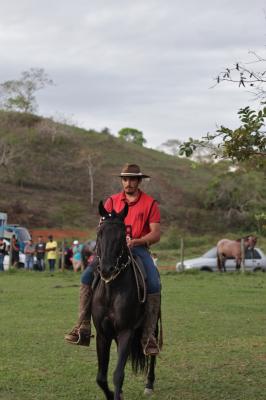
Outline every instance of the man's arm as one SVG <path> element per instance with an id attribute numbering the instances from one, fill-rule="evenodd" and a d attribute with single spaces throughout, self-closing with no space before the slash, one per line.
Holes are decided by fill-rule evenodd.
<path id="1" fill-rule="evenodd" d="M 150 223 L 149 228 L 150 226 L 150 232 L 141 238 L 136 239 L 132 239 L 128 238 L 127 241 L 127 243 L 129 247 L 140 246 L 146 245 L 149 246 L 155 243 L 159 242 L 160 238 L 160 223 Z"/>

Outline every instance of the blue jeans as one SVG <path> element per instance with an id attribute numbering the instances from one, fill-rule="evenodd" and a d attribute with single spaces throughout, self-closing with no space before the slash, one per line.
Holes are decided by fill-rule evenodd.
<path id="1" fill-rule="evenodd" d="M 4 271 L 4 264 L 3 266 L 4 258 L 4 254 L 0 254 L 0 271 Z"/>
<path id="2" fill-rule="evenodd" d="M 140 257 L 144 266 L 147 277 L 147 294 L 151 294 L 160 292 L 160 288 L 161 288 L 159 272 L 158 271 L 147 248 L 143 246 L 136 246 L 131 249 L 132 253 Z M 81 284 L 92 285 L 93 280 L 94 276 L 94 270 L 95 264 L 94 262 L 88 266 L 82 274 L 81 279 Z"/>
<path id="3" fill-rule="evenodd" d="M 37 256 L 37 265 L 38 271 L 44 271 L 45 269 L 45 267 L 44 258 L 38 258 Z"/>
<path id="4" fill-rule="evenodd" d="M 49 266 L 50 272 L 54 272 L 55 266 L 55 264 L 56 260 L 54 259 L 48 259 Z"/>
<path id="5" fill-rule="evenodd" d="M 34 260 L 32 255 L 30 255 L 26 254 L 25 259 L 25 269 L 29 269 L 32 270 L 33 268 L 33 264 Z"/>

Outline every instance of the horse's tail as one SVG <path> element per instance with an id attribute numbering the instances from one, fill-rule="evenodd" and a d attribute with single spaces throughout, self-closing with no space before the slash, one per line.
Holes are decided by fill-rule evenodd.
<path id="1" fill-rule="evenodd" d="M 219 271 L 221 271 L 222 267 L 220 258 L 219 253 L 217 250 L 217 267 Z"/>
<path id="2" fill-rule="evenodd" d="M 142 328 L 140 328 L 135 331 L 135 333 L 131 343 L 131 347 L 129 357 L 131 360 L 132 369 L 135 374 L 139 372 L 147 371 L 148 367 L 148 357 L 145 357 L 141 343 L 142 332 Z"/>

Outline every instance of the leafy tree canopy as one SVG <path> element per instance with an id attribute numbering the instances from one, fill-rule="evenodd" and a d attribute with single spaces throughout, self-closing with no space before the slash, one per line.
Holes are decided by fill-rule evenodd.
<path id="1" fill-rule="evenodd" d="M 221 138 L 222 142 L 218 143 L 218 153 L 213 153 L 214 156 L 220 156 L 223 158 L 228 158 L 234 161 L 251 161 L 259 166 L 265 164 L 266 154 L 266 139 L 264 127 L 264 120 L 266 116 L 266 107 L 265 107 L 257 112 L 247 107 L 238 111 L 239 117 L 242 123 L 239 128 L 234 130 L 222 126 L 213 134 L 208 134 L 200 140 L 196 140 L 191 138 L 180 146 L 180 154 L 182 155 L 191 156 L 198 147 L 208 147 L 214 140 Z"/>
<path id="2" fill-rule="evenodd" d="M 266 96 L 266 92 L 264 86 L 266 82 L 266 72 L 263 68 L 257 72 L 237 62 L 232 68 L 227 68 L 217 75 L 216 84 L 224 81 L 228 81 L 232 83 L 238 83 L 238 87 L 252 87 L 256 98 L 261 100 L 262 108 L 258 111 L 253 110 L 249 107 L 241 108 L 238 112 L 241 124 L 238 128 L 233 130 L 222 125 L 214 134 L 208 134 L 199 140 L 191 138 L 180 146 L 180 155 L 191 156 L 195 150 L 201 147 L 208 147 L 219 140 L 223 141 L 218 143 L 217 152 L 212 153 L 214 157 L 228 158 L 234 161 L 247 161 L 257 167 L 262 167 L 266 165 L 266 146 L 265 125 L 264 121 L 266 116 L 266 107 L 264 107 Z M 255 58 L 254 62 L 262 67 L 266 60 L 260 57 L 253 52 Z"/>
<path id="3" fill-rule="evenodd" d="M 4 82 L 0 84 L 0 92 L 1 106 L 4 110 L 13 111 L 19 111 L 28 113 L 36 111 L 38 107 L 36 99 L 35 94 L 38 90 L 42 89 L 48 85 L 52 85 L 53 82 L 42 68 L 32 68 L 28 71 L 23 71 L 19 79 L 15 80 L 9 80 Z"/>
<path id="4" fill-rule="evenodd" d="M 132 128 L 122 128 L 118 133 L 118 137 L 123 140 L 142 146 L 146 143 L 146 139 L 144 137 L 142 132 L 136 129 Z"/>

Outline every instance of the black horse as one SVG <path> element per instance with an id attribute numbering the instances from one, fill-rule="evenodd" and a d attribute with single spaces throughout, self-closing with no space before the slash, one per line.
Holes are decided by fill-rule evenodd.
<path id="1" fill-rule="evenodd" d="M 142 350 L 141 341 L 144 313 L 144 302 L 140 298 L 139 288 L 136 283 L 134 266 L 126 242 L 126 229 L 124 221 L 128 211 L 128 205 L 119 214 L 113 211 L 109 214 L 105 209 L 101 201 L 99 207 L 99 212 L 102 218 L 102 222 L 99 227 L 97 237 L 97 252 L 99 263 L 100 282 L 95 289 L 92 302 L 92 315 L 97 334 L 96 340 L 98 364 L 97 382 L 108 400 L 121 400 L 125 365 L 130 358 L 134 373 L 147 371 L 147 379 L 145 393 L 152 394 L 155 377 L 155 356 L 145 357 Z M 113 376 L 114 392 L 109 389 L 107 378 L 111 344 L 114 339 L 117 345 L 118 360 Z"/>

